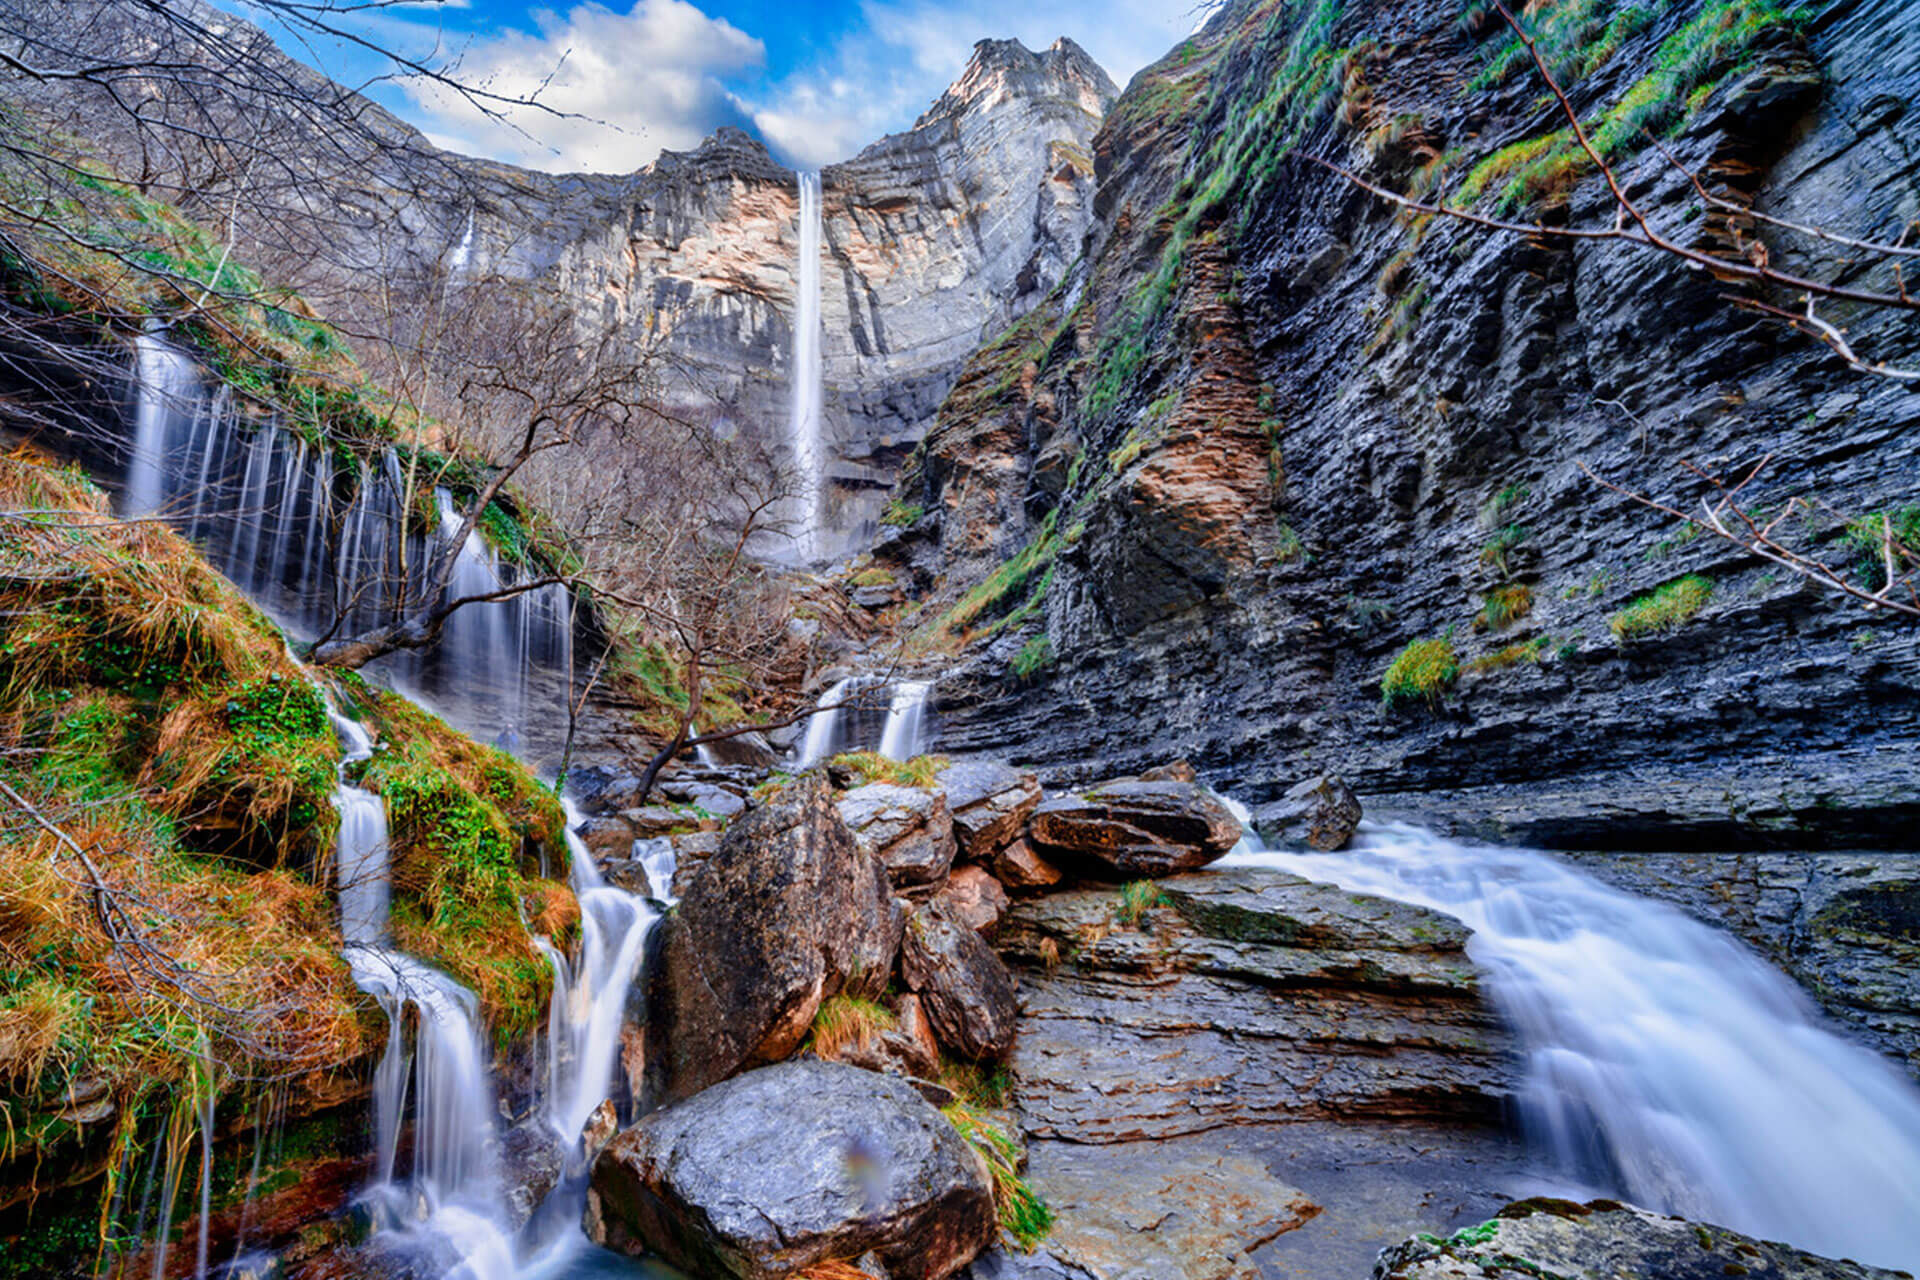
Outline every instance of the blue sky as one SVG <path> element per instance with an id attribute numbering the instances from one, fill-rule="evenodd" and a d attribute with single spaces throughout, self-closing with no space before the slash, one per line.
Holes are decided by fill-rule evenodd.
<path id="1" fill-rule="evenodd" d="M 368 93 L 450 149 L 544 169 L 622 172 L 637 168 L 665 149 L 686 150 L 721 125 L 738 125 L 759 134 L 785 161 L 809 167 L 845 158 L 883 134 L 905 128 L 961 71 L 976 39 L 1016 37 L 1037 50 L 1066 34 L 1086 48 L 1120 84 L 1179 41 L 1195 24 L 1194 0 L 1070 0 L 1046 5 L 1020 0 L 836 0 L 825 3 L 753 3 L 748 0 L 624 0 L 532 6 L 512 0 L 405 0 L 338 16 L 384 46 L 455 70 L 463 80 L 517 96 L 540 90 L 541 102 L 587 119 L 562 119 L 522 109 L 509 124 L 487 120 L 462 101 L 417 82 L 374 81 L 386 68 L 345 46 L 289 47 L 288 51 L 348 84 L 368 83 Z M 246 0 L 223 0 L 230 8 L 247 13 Z"/>

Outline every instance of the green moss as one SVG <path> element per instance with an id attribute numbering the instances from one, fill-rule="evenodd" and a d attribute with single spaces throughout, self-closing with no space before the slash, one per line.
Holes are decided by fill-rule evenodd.
<path id="1" fill-rule="evenodd" d="M 1459 661 L 1450 637 L 1411 640 L 1398 654 L 1381 680 L 1382 706 L 1389 709 L 1415 702 L 1437 706 L 1445 691 L 1456 681 L 1460 671 Z"/>
<path id="2" fill-rule="evenodd" d="M 925 508 L 922 504 L 910 503 L 895 497 L 888 502 L 878 521 L 883 525 L 906 528 L 918 523 L 925 514 Z"/>
<path id="3" fill-rule="evenodd" d="M 1610 618 L 1609 626 L 1616 638 L 1623 642 L 1673 630 L 1684 624 L 1700 612 L 1712 595 L 1714 584 L 1710 578 L 1693 573 L 1665 584 L 1632 602 Z"/>

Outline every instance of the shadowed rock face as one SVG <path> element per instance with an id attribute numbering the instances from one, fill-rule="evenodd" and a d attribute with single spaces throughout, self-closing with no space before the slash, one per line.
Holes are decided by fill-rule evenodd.
<path id="1" fill-rule="evenodd" d="M 794 1061 L 751 1072 L 649 1116 L 616 1137 L 595 1163 L 587 1215 L 589 1233 L 596 1241 L 630 1253 L 651 1252 L 697 1275 L 724 1275 L 749 1280 L 785 1276 L 817 1262 L 876 1254 L 890 1275 L 905 1280 L 940 1280 L 965 1266 L 995 1235 L 992 1189 L 982 1162 L 951 1124 L 905 1083 L 855 1068 L 816 1061 Z"/>
<path id="2" fill-rule="evenodd" d="M 1498 1271 L 1591 1280 L 1624 1275 L 1657 1276 L 1667 1280 L 1721 1280 L 1728 1276 L 1749 1276 L 1757 1280 L 1889 1280 L 1907 1273 L 1823 1258 L 1786 1245 L 1756 1240 L 1721 1228 L 1664 1216 L 1605 1200 L 1584 1204 L 1539 1198 L 1508 1205 L 1490 1221 L 1443 1240 L 1433 1236 L 1417 1238 L 1383 1252 L 1373 1271 L 1374 1280 L 1465 1280 Z"/>
<path id="3" fill-rule="evenodd" d="M 1595 848 L 1857 847 L 1899 840 L 1915 821 L 1920 670 L 1904 631 L 1708 537 L 1681 539 L 1673 522 L 1591 482 L 1579 466 L 1689 508 L 1703 489 L 1678 468 L 1680 458 L 1731 471 L 1775 457 L 1749 496 L 1768 512 L 1811 488 L 1849 514 L 1906 505 L 1920 456 L 1920 399 L 1724 302 L 1725 288 L 1660 255 L 1617 244 L 1501 238 L 1439 219 L 1416 229 L 1307 157 L 1345 165 L 1396 191 L 1439 156 L 1441 193 L 1506 144 L 1540 133 L 1539 82 L 1523 74 L 1496 91 L 1466 87 L 1489 54 L 1450 0 L 1350 3 L 1309 43 L 1349 70 L 1300 118 L 1297 150 L 1266 168 L 1210 149 L 1289 72 L 1283 61 L 1311 8 L 1229 4 L 1191 44 L 1135 78 L 1095 140 L 1098 189 L 1086 260 L 1022 342 L 983 347 L 958 382 L 910 482 L 926 520 L 879 550 L 940 604 L 1038 541 L 1053 550 L 1042 618 L 1052 661 L 1025 680 L 1008 673 L 1032 627 L 1004 632 L 939 685 L 944 750 L 994 750 L 1069 786 L 1185 753 L 1207 778 L 1256 808 L 1308 773 L 1337 772 L 1362 796 L 1494 839 Z M 1713 190 L 1776 215 L 1869 237 L 1893 232 L 1920 208 L 1920 116 L 1897 106 L 1920 96 L 1920 9 L 1889 0 L 1825 10 L 1803 40 L 1775 38 L 1689 110 L 1668 148 Z M 1700 246 L 1730 242 L 1658 148 L 1623 161 L 1623 178 L 1660 225 Z M 1381 709 L 1381 676 L 1408 642 L 1450 634 L 1464 671 L 1436 704 Z M 1609 620 L 1651 589 L 1692 572 L 1716 582 L 1703 613 L 1669 633 L 1616 643 Z M 1704 6 L 1676 4 L 1581 86 L 1598 110 L 1650 72 L 1661 44 Z M 1887 359 L 1913 363 L 1920 329 L 1859 315 L 1857 335 Z M 1611 197 L 1591 174 L 1549 216 L 1606 226 Z M 1497 625 L 1476 625 L 1492 591 L 1525 589 L 1530 611 Z M 1764 231 L 1776 264 L 1814 272 L 1807 241 Z M 1217 178 L 1231 194 L 1210 209 L 1203 194 Z M 1142 296 L 1168 299 L 1144 329 Z M 1814 533 L 1839 558 L 1837 524 Z"/>
<path id="4" fill-rule="evenodd" d="M 1128 928 L 1116 920 L 1117 892 L 1082 889 L 1017 903 L 1000 923 L 999 945 L 1020 966 L 1022 1021 L 1011 1064 L 1026 1128 L 1035 1137 L 1101 1143 L 1173 1136 L 1227 1126 L 1334 1118 L 1487 1122 L 1497 1118 L 1515 1077 L 1505 1032 L 1479 998 L 1477 970 L 1463 952 L 1468 931 L 1447 916 L 1262 870 L 1231 870 L 1176 877 L 1160 883 L 1166 901 Z"/>

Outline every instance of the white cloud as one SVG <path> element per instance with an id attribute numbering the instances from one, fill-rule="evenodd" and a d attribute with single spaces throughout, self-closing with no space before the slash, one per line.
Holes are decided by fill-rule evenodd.
<path id="1" fill-rule="evenodd" d="M 548 111 L 520 108 L 509 113 L 511 124 L 490 118 L 469 102 L 429 83 L 405 82 L 404 89 L 416 108 L 407 113 L 435 142 L 450 149 L 555 171 L 629 171 L 653 159 L 663 149 L 689 149 L 722 124 L 750 125 L 750 116 L 731 84 L 758 72 L 765 62 L 764 43 L 723 19 L 711 18 L 686 0 L 638 0 L 624 14 L 593 2 L 576 5 L 563 14 L 538 10 L 534 33 L 513 32 L 467 43 L 452 68 L 462 82 L 508 98 L 535 97 Z"/>
<path id="2" fill-rule="evenodd" d="M 769 144 L 794 162 L 812 167 L 846 158 L 884 134 L 906 128 L 964 68 L 977 39 L 1015 37 L 1032 49 L 1043 49 L 1063 34 L 1083 46 L 1122 87 L 1133 74 L 1165 53 L 1196 26 L 1191 0 L 1077 0 L 1040 6 L 1028 0 L 969 0 L 960 4 L 923 0 L 862 0 L 862 24 L 841 37 L 818 62 L 787 77 L 759 98 L 752 119 Z"/>

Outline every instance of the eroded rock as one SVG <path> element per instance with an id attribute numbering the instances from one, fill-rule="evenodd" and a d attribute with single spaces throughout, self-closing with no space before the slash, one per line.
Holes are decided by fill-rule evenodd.
<path id="1" fill-rule="evenodd" d="M 1028 831 L 1036 849 L 1053 860 L 1101 878 L 1124 880 L 1165 876 L 1204 865 L 1225 854 L 1242 836 L 1241 826 L 1230 810 L 1206 789 L 1186 782 L 1133 781 L 1115 782 L 1080 795 L 1066 795 L 1047 800 L 1034 811 Z"/>
<path id="2" fill-rule="evenodd" d="M 937 1040 L 953 1052 L 974 1060 L 1003 1060 L 1014 1045 L 1018 1012 L 1013 979 L 995 952 L 939 899 L 915 908 L 908 918 L 900 952 L 902 976 L 908 987 L 919 995 Z"/>
<path id="3" fill-rule="evenodd" d="M 1043 796 L 1036 776 L 991 760 L 971 760 L 954 763 L 937 775 L 936 785 L 944 793 L 961 854 L 969 860 L 988 861 L 1017 838 Z"/>
<path id="4" fill-rule="evenodd" d="M 1010 903 L 1003 885 L 985 870 L 976 866 L 965 866 L 953 870 L 936 896 L 958 920 L 978 933 L 990 933 Z"/>
<path id="5" fill-rule="evenodd" d="M 877 783 L 856 788 L 843 794 L 838 801 L 841 816 L 857 843 L 886 866 L 891 883 L 900 888 L 940 883 L 952 865 L 957 847 L 945 796 L 934 790 Z"/>
<path id="6" fill-rule="evenodd" d="M 1345 848 L 1363 817 L 1359 800 L 1341 779 L 1333 775 L 1322 775 L 1304 781 L 1290 788 L 1280 800 L 1261 808 L 1255 815 L 1255 825 L 1267 840 L 1280 845 L 1304 846 L 1319 851 L 1332 851 Z"/>
<path id="7" fill-rule="evenodd" d="M 874 1254 L 894 1280 L 940 1280 L 961 1270 L 993 1237 L 996 1229 L 991 1186 L 980 1158 L 944 1117 L 904 1082 L 839 1064 L 800 1060 L 754 1070 L 650 1115 L 615 1138 L 594 1164 L 587 1214 L 588 1234 L 598 1242 L 631 1255 L 649 1251 L 694 1274 L 758 1280 L 786 1277 L 816 1262 Z"/>
<path id="8" fill-rule="evenodd" d="M 1042 890 L 1060 882 L 1064 874 L 1060 869 L 1040 856 L 1026 839 L 1021 838 L 1013 841 L 993 856 L 991 864 L 995 877 L 1006 888 L 1016 893 Z"/>

